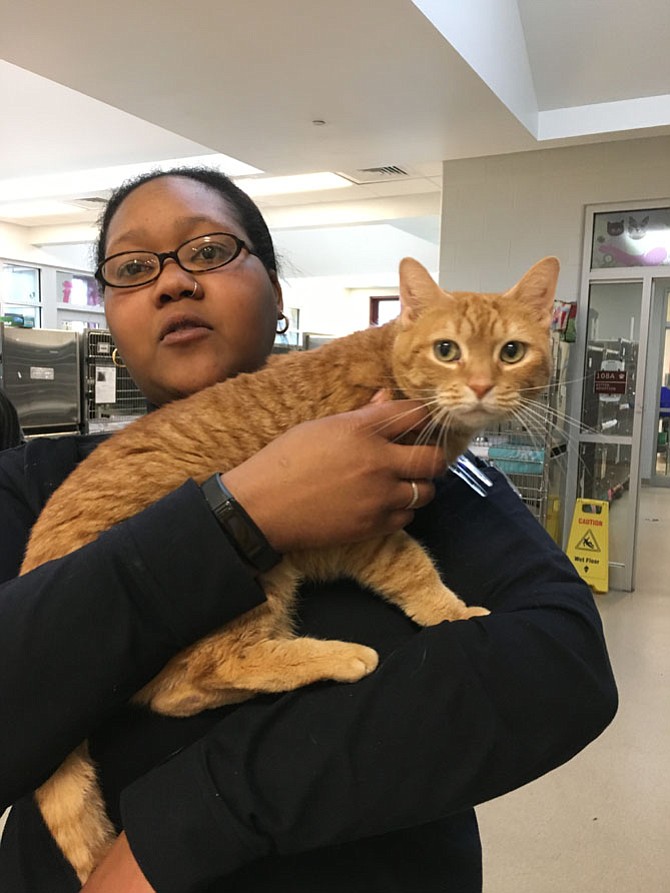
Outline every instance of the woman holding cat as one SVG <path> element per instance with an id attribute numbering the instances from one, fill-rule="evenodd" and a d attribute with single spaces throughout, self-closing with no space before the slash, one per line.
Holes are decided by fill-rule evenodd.
<path id="1" fill-rule="evenodd" d="M 262 533 L 265 555 L 354 541 L 400 529 L 414 519 L 411 530 L 430 547 L 456 592 L 493 610 L 489 618 L 419 630 L 397 611 L 347 581 L 306 588 L 301 605 L 301 631 L 369 643 L 383 656 L 379 669 L 355 685 L 325 684 L 175 721 L 125 704 L 182 647 L 263 601 L 253 568 L 217 524 L 200 489 L 192 481 L 72 554 L 15 579 L 32 522 L 50 493 L 98 442 L 90 437 L 36 442 L 0 457 L 0 507 L 4 526 L 0 557 L 0 712 L 0 807 L 15 802 L 0 849 L 0 887 L 17 893 L 75 891 L 79 885 L 45 830 L 30 794 L 85 736 L 100 770 L 109 813 L 122 831 L 109 855 L 85 886 L 87 893 L 213 891 L 452 891 L 475 893 L 481 889 L 480 848 L 472 806 L 515 788 L 567 760 L 600 732 L 615 710 L 616 694 L 593 598 L 568 563 L 498 474 L 486 500 L 447 475 L 437 449 L 402 446 L 392 440 L 425 421 L 425 411 L 412 402 L 399 419 L 397 405 L 380 402 L 352 412 L 299 425 L 223 477 Z M 153 279 L 136 288 L 105 284 L 106 316 L 123 359 L 150 402 L 157 406 L 263 364 L 281 314 L 281 295 L 270 237 L 257 208 L 224 177 L 209 171 L 175 171 L 126 185 L 111 199 L 102 223 L 98 252 L 101 276 L 109 282 L 109 259 L 127 252 L 157 265 Z M 188 248 L 208 251 L 203 235 L 231 233 L 237 252 L 223 265 L 204 273 L 188 273 Z"/>

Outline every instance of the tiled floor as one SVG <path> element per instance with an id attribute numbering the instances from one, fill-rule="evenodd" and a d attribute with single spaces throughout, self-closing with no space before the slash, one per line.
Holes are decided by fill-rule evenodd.
<path id="1" fill-rule="evenodd" d="M 602 736 L 574 760 L 539 781 L 478 809 L 485 856 L 485 893 L 669 893 L 670 884 L 670 489 L 642 490 L 639 530 L 637 584 L 634 594 L 612 593 L 598 598 L 621 699 L 618 715 Z"/>
<path id="2" fill-rule="evenodd" d="M 485 856 L 485 893 L 668 893 L 670 889 L 670 521 L 670 489 L 641 490 L 636 592 L 597 596 L 620 693 L 620 709 L 613 723 L 597 741 L 565 766 L 524 788 L 478 809 Z"/>

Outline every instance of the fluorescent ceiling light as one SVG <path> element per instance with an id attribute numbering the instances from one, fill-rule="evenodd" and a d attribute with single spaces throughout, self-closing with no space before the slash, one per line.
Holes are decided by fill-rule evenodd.
<path id="1" fill-rule="evenodd" d="M 217 167 L 230 176 L 238 176 L 262 173 L 258 169 L 225 155 L 217 154 L 209 154 L 200 156 L 194 156 L 68 172 L 50 175 L 43 175 L 0 180 L 0 202 L 21 201 L 35 198 L 74 197 L 113 189 L 126 180 L 146 172 L 180 166 L 190 167 L 197 166 Z"/>
<path id="2" fill-rule="evenodd" d="M 54 200 L 31 200 L 18 202 L 0 203 L 0 218 L 10 218 L 15 219 L 82 214 L 82 209 L 74 205 Z"/>
<path id="3" fill-rule="evenodd" d="M 349 187 L 353 185 L 350 181 L 334 173 L 328 172 L 320 172 L 308 174 L 283 176 L 276 177 L 242 178 L 235 181 L 239 187 L 253 197 L 258 197 L 327 190 Z"/>

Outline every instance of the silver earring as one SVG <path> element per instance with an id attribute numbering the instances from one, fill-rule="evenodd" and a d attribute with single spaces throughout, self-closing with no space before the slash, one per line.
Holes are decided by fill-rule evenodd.
<path id="1" fill-rule="evenodd" d="M 276 328 L 276 334 L 285 334 L 289 328 L 290 322 L 288 318 L 281 312 L 278 317 L 278 321 L 284 321 Z"/>

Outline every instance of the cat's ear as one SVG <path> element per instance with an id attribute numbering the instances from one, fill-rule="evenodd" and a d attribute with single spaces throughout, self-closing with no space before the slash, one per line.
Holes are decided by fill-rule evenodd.
<path id="1" fill-rule="evenodd" d="M 558 259 L 550 256 L 545 258 L 534 265 L 522 278 L 516 285 L 505 294 L 519 301 L 522 306 L 534 308 L 538 321 L 548 323 L 551 319 L 560 266 Z"/>
<path id="2" fill-rule="evenodd" d="M 402 326 L 406 327 L 416 320 L 420 315 L 423 309 L 434 302 L 436 293 L 442 292 L 429 273 L 422 264 L 412 258 L 406 257 L 401 260 L 399 268 L 401 314 L 399 318 Z"/>

